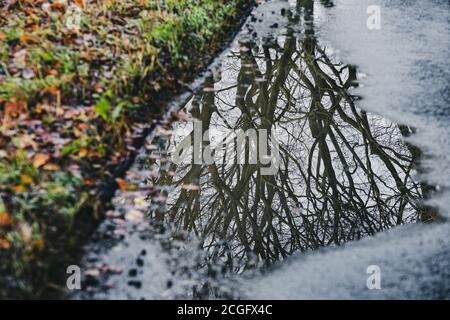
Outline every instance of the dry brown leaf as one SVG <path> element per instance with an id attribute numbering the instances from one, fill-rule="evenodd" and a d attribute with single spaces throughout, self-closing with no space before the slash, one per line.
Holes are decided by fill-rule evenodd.
<path id="1" fill-rule="evenodd" d="M 19 227 L 20 236 L 25 243 L 29 243 L 31 241 L 32 237 L 32 232 L 33 234 L 32 228 L 29 224 L 25 223 L 21 223 Z"/>
<path id="2" fill-rule="evenodd" d="M 39 251 L 42 251 L 44 249 L 45 243 L 43 239 L 38 239 L 33 242 L 33 247 Z"/>
<path id="3" fill-rule="evenodd" d="M 39 153 L 35 155 L 33 159 L 33 165 L 35 168 L 39 168 L 44 165 L 50 160 L 50 156 L 49 154 Z"/>
<path id="4" fill-rule="evenodd" d="M 44 165 L 43 169 L 49 171 L 56 171 L 60 170 L 60 166 L 56 165 L 58 164 L 49 163 L 45 165 Z"/>
<path id="5" fill-rule="evenodd" d="M 6 103 L 4 108 L 5 116 L 15 117 L 23 113 L 26 109 L 26 103 L 25 103 L 21 101 L 16 101 L 15 99 L 11 99 L 11 101 Z"/>
<path id="6" fill-rule="evenodd" d="M 78 156 L 81 158 L 87 157 L 86 156 L 88 153 L 88 149 L 86 148 L 81 148 L 78 153 Z"/>
<path id="7" fill-rule="evenodd" d="M 118 185 L 120 190 L 122 191 L 126 191 L 131 189 L 130 186 L 130 184 L 123 179 L 119 178 L 116 178 L 115 181 L 116 181 Z"/>
<path id="8" fill-rule="evenodd" d="M 95 186 L 95 180 L 91 178 L 85 178 L 84 181 L 84 185 L 90 187 Z"/>
<path id="9" fill-rule="evenodd" d="M 7 250 L 9 249 L 11 245 L 9 241 L 5 239 L 0 239 L 0 249 Z"/>

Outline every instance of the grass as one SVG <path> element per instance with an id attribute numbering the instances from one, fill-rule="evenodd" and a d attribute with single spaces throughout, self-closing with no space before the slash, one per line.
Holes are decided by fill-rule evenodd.
<path id="1" fill-rule="evenodd" d="M 208 55 L 218 51 L 228 30 L 236 24 L 243 9 L 251 0 L 164 0 L 114 0 L 68 1 L 16 0 L 1 8 L 0 23 L 0 261 L 0 297 L 47 297 L 52 291 L 64 290 L 60 283 L 65 270 L 64 263 L 74 258 L 72 253 L 77 244 L 77 220 L 82 212 L 89 212 L 92 217 L 99 217 L 106 204 L 99 201 L 103 181 L 114 181 L 115 168 L 136 152 L 130 145 L 141 134 L 152 118 L 161 112 L 161 102 L 171 93 L 180 91 L 184 82 L 188 82 L 208 61 Z"/>

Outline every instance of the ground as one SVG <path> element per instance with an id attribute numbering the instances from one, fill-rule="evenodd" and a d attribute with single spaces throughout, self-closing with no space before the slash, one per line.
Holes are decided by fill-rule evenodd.
<path id="1" fill-rule="evenodd" d="M 195 266 L 198 250 L 193 246 L 167 253 L 160 242 L 177 246 L 172 236 L 155 242 L 153 230 L 144 229 L 145 195 L 133 183 L 118 176 L 123 159 L 132 158 L 137 147 L 133 141 L 146 133 L 150 127 L 136 120 L 141 117 L 147 124 L 158 115 L 167 92 L 182 91 L 191 74 L 207 61 L 204 54 L 218 50 L 223 36 L 222 27 L 236 20 L 236 5 L 245 1 L 166 1 L 167 6 L 157 7 L 150 1 L 70 2 L 83 11 L 79 29 L 67 23 L 69 3 L 53 1 L 50 6 L 41 6 L 50 1 L 10 1 L 0 19 L 0 111 L 3 124 L 0 139 L 0 182 L 2 186 L 0 206 L 0 260 L 16 262 L 1 267 L 0 295 L 13 291 L 25 297 L 40 296 L 50 287 L 61 289 L 46 277 L 59 260 L 52 259 L 76 243 L 72 235 L 77 222 L 105 210 L 98 205 L 102 196 L 114 193 L 103 182 L 110 181 L 121 189 L 117 201 L 129 198 L 113 211 L 108 211 L 108 216 L 87 248 L 85 281 L 95 279 L 100 292 L 83 292 L 81 298 L 172 298 L 184 293 L 186 287 L 204 281 L 204 274 L 194 272 L 189 279 L 171 272 Z M 233 294 L 249 298 L 277 299 L 318 298 L 448 298 L 450 294 L 449 256 L 448 191 L 448 136 L 448 62 L 450 43 L 448 2 L 444 0 L 408 1 L 335 0 L 315 2 L 314 23 L 318 41 L 344 61 L 358 66 L 360 107 L 416 129 L 417 134 L 408 139 L 424 151 L 416 178 L 437 186 L 439 192 L 427 201 L 438 207 L 443 222 L 439 224 L 401 226 L 369 238 L 307 254 L 297 254 L 259 276 L 247 278 L 231 277 L 219 280 L 217 285 Z M 255 16 L 251 19 L 256 27 L 251 31 L 273 30 L 274 34 L 283 27 L 270 13 L 294 1 L 270 1 L 264 17 Z M 366 29 L 367 7 L 374 4 L 381 6 L 382 22 L 380 31 Z M 367 290 L 367 267 L 377 265 L 381 271 L 381 290 Z M 97 281 L 99 273 L 111 275 L 102 282 Z M 144 174 L 137 164 L 131 172 Z M 112 234 L 119 241 L 103 241 Z"/>

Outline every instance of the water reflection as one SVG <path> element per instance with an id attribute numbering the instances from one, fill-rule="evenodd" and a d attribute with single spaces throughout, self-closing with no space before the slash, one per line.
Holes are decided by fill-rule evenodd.
<path id="1" fill-rule="evenodd" d="M 206 80 L 202 91 L 194 96 L 174 123 L 161 136 L 171 136 L 173 129 L 172 139 L 159 139 L 159 147 L 149 161 L 159 172 L 150 181 L 164 190 L 158 197 L 150 197 L 153 204 L 151 214 L 153 220 L 191 232 L 202 239 L 202 246 L 211 261 L 221 261 L 235 272 L 241 272 L 258 264 L 270 264 L 297 251 L 313 250 L 323 246 L 336 245 L 373 234 L 399 224 L 418 221 L 421 210 L 417 202 L 422 196 L 422 186 L 411 179 L 415 157 L 414 149 L 402 142 L 402 134 L 408 134 L 409 128 L 399 126 L 383 118 L 357 109 L 354 102 L 359 99 L 348 92 L 357 79 L 357 68 L 334 61 L 314 37 L 311 1 L 298 1 L 297 14 L 291 14 L 290 18 L 295 24 L 301 15 L 305 23 L 304 37 L 289 30 L 284 37 L 275 41 L 244 41 L 230 52 L 217 72 Z M 240 163 L 236 161 L 216 161 L 210 164 L 195 163 L 192 148 L 190 161 L 178 164 L 169 161 L 165 155 L 188 136 L 193 138 L 192 123 L 194 119 L 202 121 L 202 134 L 209 130 L 209 141 L 203 141 L 203 148 L 210 147 L 217 142 L 216 133 L 234 130 L 265 129 L 277 137 L 280 159 L 279 171 L 272 175 L 260 174 L 267 163 Z M 273 148 L 274 142 L 268 138 L 267 144 Z M 250 148 L 246 148 L 246 157 L 250 157 Z M 221 156 L 225 157 L 229 150 L 225 149 Z"/>

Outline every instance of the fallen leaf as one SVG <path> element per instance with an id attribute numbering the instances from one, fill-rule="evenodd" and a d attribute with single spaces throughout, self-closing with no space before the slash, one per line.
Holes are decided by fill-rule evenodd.
<path id="1" fill-rule="evenodd" d="M 121 213 L 113 210 L 110 210 L 105 213 L 106 217 L 113 218 L 114 218 L 122 216 Z"/>
<path id="2" fill-rule="evenodd" d="M 44 165 L 50 160 L 50 156 L 49 154 L 39 153 L 35 155 L 33 159 L 33 165 L 35 168 L 39 168 Z"/>
<path id="3" fill-rule="evenodd" d="M 4 212 L 0 214 L 0 227 L 8 227 L 12 225 L 13 223 L 13 221 L 7 212 Z"/>
<path id="4" fill-rule="evenodd" d="M 44 165 L 43 169 L 47 170 L 48 171 L 56 171 L 60 170 L 60 167 L 58 165 L 51 163 L 47 163 L 49 164 Z"/>
<path id="5" fill-rule="evenodd" d="M 33 70 L 29 69 L 24 69 L 22 72 L 22 77 L 25 79 L 31 79 L 35 77 L 35 74 Z"/>
<path id="6" fill-rule="evenodd" d="M 101 272 L 106 273 L 121 274 L 123 272 L 123 268 L 118 267 L 114 266 L 110 266 L 105 264 L 106 265 L 101 266 L 100 268 Z"/>
<path id="7" fill-rule="evenodd" d="M 52 5 L 51 3 L 51 8 L 56 10 L 60 10 L 65 8 L 66 4 L 67 3 L 53 3 Z"/>
<path id="8" fill-rule="evenodd" d="M 4 109 L 5 114 L 6 116 L 15 117 L 21 114 L 25 111 L 26 107 L 26 105 L 25 103 L 20 101 L 15 101 L 17 100 L 13 99 L 11 101 L 6 103 Z"/>
<path id="9" fill-rule="evenodd" d="M 86 270 L 84 273 L 85 276 L 89 276 L 96 277 L 100 275 L 100 271 L 97 269 L 88 269 L 90 270 Z"/>
<path id="10" fill-rule="evenodd" d="M 0 249 L 7 250 L 9 249 L 11 245 L 9 241 L 5 239 L 0 239 Z"/>
<path id="11" fill-rule="evenodd" d="M 166 203 L 167 199 L 167 197 L 160 195 L 157 196 L 152 198 L 152 201 L 156 203 Z"/>
<path id="12" fill-rule="evenodd" d="M 87 157 L 86 156 L 88 153 L 88 149 L 86 148 L 81 148 L 78 153 L 78 156 L 81 158 Z"/>
<path id="13" fill-rule="evenodd" d="M 173 131 L 171 130 L 167 130 L 163 128 L 159 127 L 157 129 L 157 136 L 166 136 L 171 137 L 173 135 Z"/>
<path id="14" fill-rule="evenodd" d="M 95 180 L 91 178 L 85 178 L 84 181 L 84 185 L 90 187 L 94 186 L 95 184 Z"/>
<path id="15" fill-rule="evenodd" d="M 34 136 L 28 134 L 24 134 L 19 136 L 15 139 L 15 145 L 19 147 L 21 149 L 25 149 L 29 147 L 30 147 L 34 150 L 36 150 L 38 149 L 38 145 L 34 140 Z"/>
<path id="16" fill-rule="evenodd" d="M 99 152 L 94 150 L 95 151 L 90 151 L 88 154 L 89 158 L 100 158 L 102 157 L 102 153 Z"/>
<path id="17" fill-rule="evenodd" d="M 199 190 L 200 188 L 200 186 L 199 185 L 191 184 L 183 184 L 181 187 L 181 188 L 186 190 L 191 191 Z"/>
<path id="18" fill-rule="evenodd" d="M 30 38 L 29 37 L 28 35 L 24 34 L 22 34 L 19 38 L 19 40 L 23 43 L 24 43 L 28 42 Z"/>
<path id="19" fill-rule="evenodd" d="M 28 53 L 26 49 L 22 49 L 22 50 L 16 52 L 13 56 L 14 57 L 13 62 L 15 66 L 16 67 L 21 68 L 25 68 L 27 65 L 27 57 Z"/>
<path id="20" fill-rule="evenodd" d="M 47 92 L 51 94 L 56 96 L 58 94 L 59 90 L 57 88 L 53 87 L 48 87 L 44 89 L 44 92 Z"/>
<path id="21" fill-rule="evenodd" d="M 28 243 L 31 241 L 32 237 L 32 228 L 29 224 L 25 223 L 21 223 L 19 228 L 20 234 L 24 242 Z"/>
<path id="22" fill-rule="evenodd" d="M 115 229 L 113 232 L 114 235 L 117 236 L 125 236 L 127 235 L 127 231 L 125 229 L 121 228 L 119 229 Z"/>
<path id="23" fill-rule="evenodd" d="M 134 190 L 135 188 L 135 186 L 131 184 L 130 184 L 126 181 L 125 180 L 120 178 L 116 178 L 115 180 L 117 183 L 119 187 L 119 188 L 122 192 L 130 190 Z"/>
<path id="24" fill-rule="evenodd" d="M 26 188 L 25 187 L 21 185 L 17 185 L 17 186 L 12 187 L 12 190 L 16 193 L 21 193 L 26 191 Z"/>
<path id="25" fill-rule="evenodd" d="M 36 239 L 33 243 L 34 248 L 38 250 L 38 251 L 42 251 L 44 248 L 45 243 L 43 239 L 38 239 L 37 241 Z"/>
<path id="26" fill-rule="evenodd" d="M 125 220 L 136 223 L 139 223 L 144 221 L 144 214 L 141 212 L 137 210 L 132 210 L 125 215 Z"/>
<path id="27" fill-rule="evenodd" d="M 28 175 L 24 174 L 25 175 L 21 175 L 20 179 L 21 181 L 21 183 L 26 184 L 32 184 L 33 182 L 33 178 Z"/>
<path id="28" fill-rule="evenodd" d="M 75 0 L 76 3 L 82 8 L 84 8 L 84 0 Z"/>

